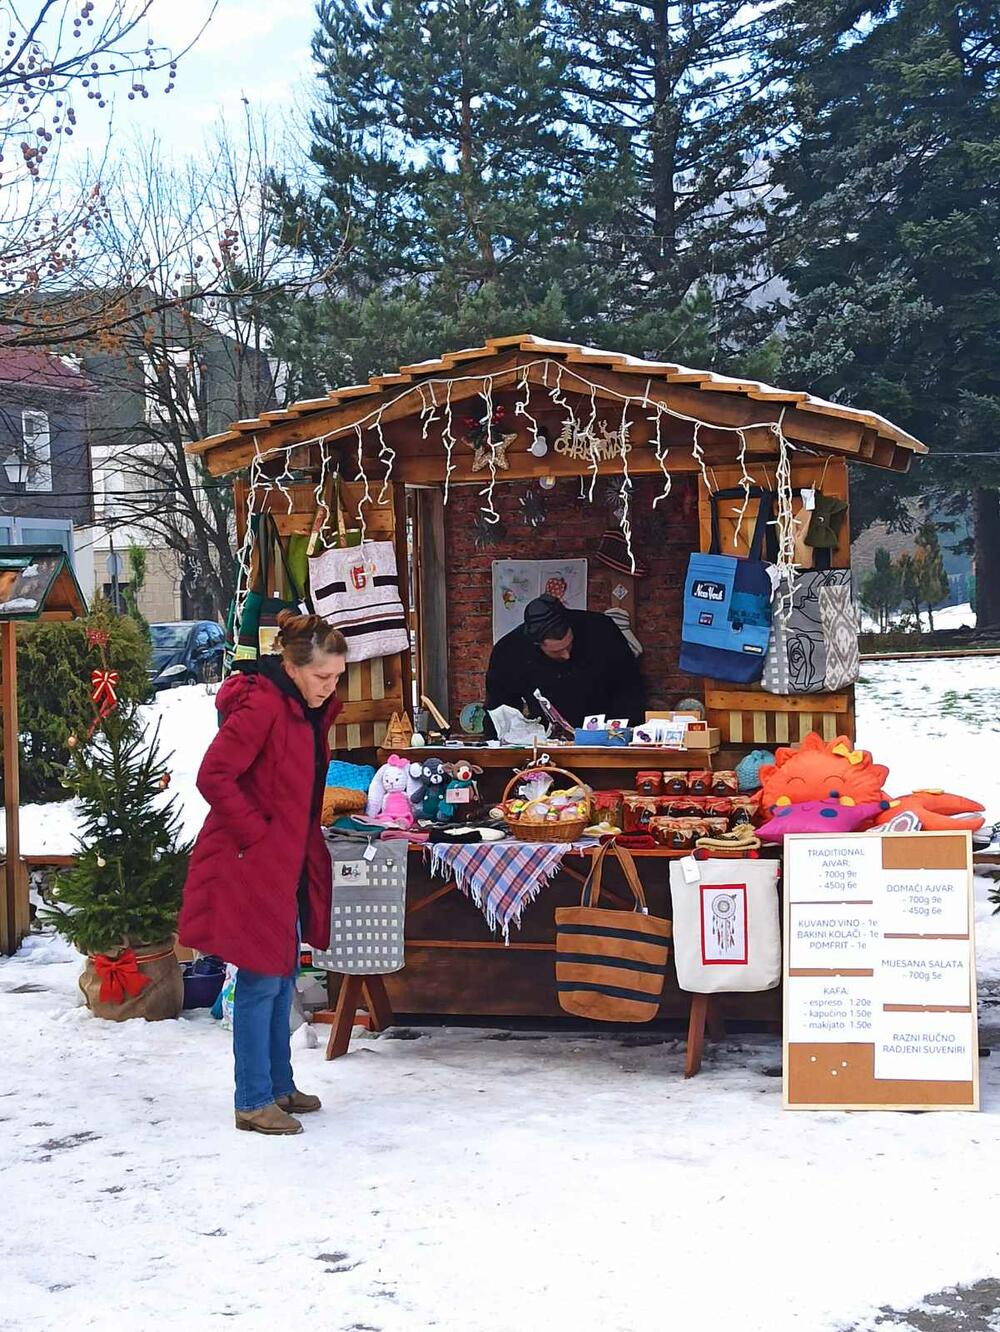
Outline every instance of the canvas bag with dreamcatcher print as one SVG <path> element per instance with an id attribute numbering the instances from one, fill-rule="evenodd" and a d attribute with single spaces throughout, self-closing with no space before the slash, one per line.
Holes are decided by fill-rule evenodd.
<path id="1" fill-rule="evenodd" d="M 337 484 L 332 507 L 336 514 L 336 532 L 330 546 L 309 557 L 309 581 L 312 599 L 317 613 L 343 633 L 348 645 L 348 662 L 356 662 L 399 653 L 409 646 L 409 637 L 400 592 L 394 545 L 391 541 L 367 541 L 361 531 L 346 528 Z"/>
<path id="2" fill-rule="evenodd" d="M 776 988 L 781 978 L 781 948 L 779 922 L 778 862 L 762 860 L 712 859 L 697 861 L 690 858 L 673 861 L 669 868 L 676 970 L 679 987 L 689 993 L 755 992 Z"/>

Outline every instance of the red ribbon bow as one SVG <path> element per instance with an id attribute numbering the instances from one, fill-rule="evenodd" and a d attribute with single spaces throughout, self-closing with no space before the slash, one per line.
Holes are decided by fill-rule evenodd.
<path id="1" fill-rule="evenodd" d="M 129 948 L 113 959 L 105 955 L 93 955 L 92 960 L 100 981 L 99 999 L 103 1003 L 123 1003 L 127 995 L 133 997 L 139 994 L 150 982 L 150 978 L 139 971 L 137 958 L 133 949 Z"/>
<path id="2" fill-rule="evenodd" d="M 106 715 L 116 707 L 118 701 L 115 687 L 119 681 L 119 672 L 112 670 L 94 670 L 91 675 L 92 687 L 92 701 L 99 706 L 102 716 Z"/>

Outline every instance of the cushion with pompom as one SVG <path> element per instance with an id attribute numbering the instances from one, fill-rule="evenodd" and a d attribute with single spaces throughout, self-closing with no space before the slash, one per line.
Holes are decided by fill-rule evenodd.
<path id="1" fill-rule="evenodd" d="M 840 834 L 864 830 L 871 826 L 885 807 L 883 802 L 854 803 L 837 800 L 815 800 L 772 807 L 769 812 L 772 817 L 756 831 L 762 842 L 779 843 L 789 834 Z"/>

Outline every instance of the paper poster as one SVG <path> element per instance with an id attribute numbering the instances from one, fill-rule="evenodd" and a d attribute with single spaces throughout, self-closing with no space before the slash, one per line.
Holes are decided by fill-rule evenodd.
<path id="1" fill-rule="evenodd" d="M 745 884 L 716 885 L 702 884 L 700 888 L 701 914 L 702 960 L 705 965 L 748 965 L 747 904 L 747 889 Z"/>
<path id="2" fill-rule="evenodd" d="M 964 1007 L 969 1005 L 971 993 L 970 954 L 968 940 L 905 939 L 886 938 L 879 940 L 875 971 L 884 1003 L 898 1005 Z"/>
<path id="3" fill-rule="evenodd" d="M 873 1039 L 873 979 L 869 977 L 802 977 L 796 979 L 796 1002 L 789 1012 L 788 1040 L 792 1042 L 815 1043 L 871 1043 Z"/>
<path id="4" fill-rule="evenodd" d="M 880 935 L 872 906 L 847 903 L 817 904 L 792 903 L 790 907 L 788 949 L 790 970 L 804 969 L 845 970 L 871 969 L 874 964 L 876 948 Z"/>
<path id="5" fill-rule="evenodd" d="M 791 901 L 871 901 L 875 886 L 882 877 L 882 850 L 879 838 L 856 836 L 845 838 L 789 838 L 785 844 Z"/>
<path id="6" fill-rule="evenodd" d="M 972 1013 L 948 1013 L 878 1012 L 875 1017 L 875 1050 L 874 1075 L 877 1080 L 968 1081 L 973 1063 L 979 1054 Z"/>
<path id="7" fill-rule="evenodd" d="M 492 562 L 493 642 L 523 624 L 524 609 L 528 602 L 543 594 L 555 595 L 569 609 L 586 610 L 588 569 L 587 558 L 561 560 L 497 560 Z"/>
<path id="8" fill-rule="evenodd" d="M 885 904 L 882 913 L 883 931 L 888 934 L 946 934 L 967 935 L 969 928 L 968 875 L 966 871 L 930 870 L 886 872 L 883 890 Z"/>

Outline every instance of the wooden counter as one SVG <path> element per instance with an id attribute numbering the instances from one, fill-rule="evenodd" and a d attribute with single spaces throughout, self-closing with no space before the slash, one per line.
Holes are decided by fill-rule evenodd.
<path id="1" fill-rule="evenodd" d="M 651 746 L 583 746 L 547 743 L 536 751 L 523 747 L 491 747 L 472 745 L 423 746 L 418 748 L 379 749 L 379 759 L 383 763 L 392 752 L 414 761 L 427 757 L 436 757 L 446 761 L 464 759 L 483 768 L 520 768 L 537 761 L 541 754 L 548 754 L 555 765 L 571 769 L 642 770 L 689 770 L 697 768 L 711 769 L 713 757 L 719 749 L 694 749 L 682 751 Z"/>

